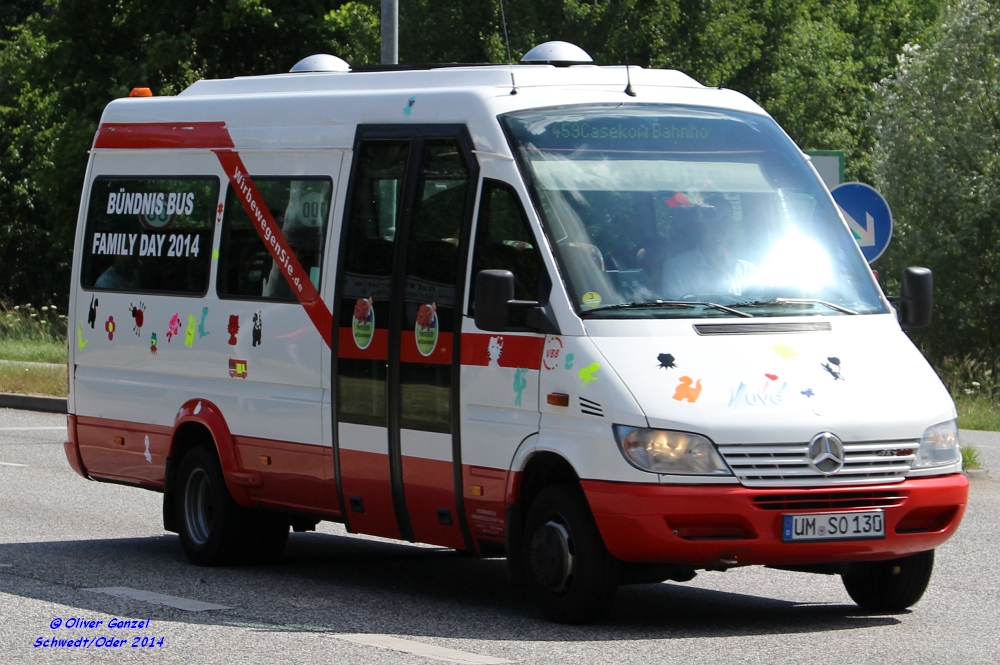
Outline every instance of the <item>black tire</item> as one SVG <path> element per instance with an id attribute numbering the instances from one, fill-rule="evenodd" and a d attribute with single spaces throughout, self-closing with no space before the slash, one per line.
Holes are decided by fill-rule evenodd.
<path id="1" fill-rule="evenodd" d="M 551 486 L 541 491 L 531 505 L 526 521 L 523 554 L 529 590 L 545 617 L 556 623 L 578 624 L 599 620 L 609 613 L 617 588 L 620 563 L 607 550 L 581 490 L 574 484 Z"/>
<path id="2" fill-rule="evenodd" d="M 212 451 L 200 446 L 191 449 L 183 458 L 180 465 L 175 493 L 175 515 L 182 547 L 190 560 L 197 565 L 212 566 L 227 565 L 241 562 L 247 550 L 246 545 L 253 532 L 253 513 L 235 502 L 226 487 L 219 463 Z"/>
<path id="3" fill-rule="evenodd" d="M 290 521 L 282 515 L 255 511 L 252 517 L 252 527 L 251 540 L 248 551 L 248 561 L 257 564 L 271 564 L 278 560 L 286 547 L 289 537 Z"/>
<path id="4" fill-rule="evenodd" d="M 856 562 L 849 565 L 848 570 L 842 576 L 843 583 L 850 597 L 861 607 L 867 610 L 882 612 L 898 612 L 906 609 L 917 603 L 925 592 L 932 574 L 934 559 L 934 550 L 929 550 L 918 554 L 886 561 L 870 562 Z"/>

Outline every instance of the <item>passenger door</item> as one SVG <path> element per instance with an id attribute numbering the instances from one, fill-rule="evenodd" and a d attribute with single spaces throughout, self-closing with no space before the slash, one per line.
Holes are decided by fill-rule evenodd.
<path id="1" fill-rule="evenodd" d="M 336 378 L 334 420 L 337 485 L 351 531 L 464 548 L 472 546 L 461 512 L 461 470 L 458 406 L 460 363 L 459 330 L 474 189 L 478 171 L 464 126 L 420 126 L 400 128 L 360 128 L 338 267 L 338 332 L 333 374 Z"/>

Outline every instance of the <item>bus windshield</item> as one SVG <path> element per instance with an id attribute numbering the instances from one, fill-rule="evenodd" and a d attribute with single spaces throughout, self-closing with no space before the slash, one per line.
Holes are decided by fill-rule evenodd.
<path id="1" fill-rule="evenodd" d="M 796 147 L 770 117 L 748 113 L 686 106 L 633 104 L 576 106 L 515 112 L 500 117 L 532 193 L 567 286 L 579 314 L 588 318 L 654 318 L 874 314 L 888 311 L 852 235 L 839 218 L 829 196 Z"/>

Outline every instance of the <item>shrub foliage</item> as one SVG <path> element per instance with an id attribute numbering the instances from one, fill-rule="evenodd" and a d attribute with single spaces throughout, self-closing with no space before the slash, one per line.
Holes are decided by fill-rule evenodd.
<path id="1" fill-rule="evenodd" d="M 931 34 L 927 45 L 907 47 L 895 75 L 880 87 L 880 108 L 876 119 L 879 136 L 875 168 L 877 185 L 890 203 L 896 221 L 893 241 L 884 261 L 885 271 L 892 279 L 906 265 L 925 265 L 935 271 L 935 324 L 914 336 L 934 361 L 973 355 L 973 360 L 995 367 L 1000 351 L 1000 175 L 1000 9 L 985 0 L 963 0 L 945 11 L 942 22 Z"/>
<path id="2" fill-rule="evenodd" d="M 196 79 L 285 72 L 302 57 L 318 52 L 336 53 L 355 65 L 378 63 L 380 0 L 179 0 L 167 3 L 150 0 L 5 0 L 0 8 L 0 209 L 5 213 L 0 225 L 0 300 L 66 304 L 74 231 L 88 151 L 104 105 L 135 87 L 150 87 L 157 95 L 176 94 Z M 631 64 L 681 69 L 708 85 L 730 87 L 749 95 L 770 111 L 804 149 L 844 149 L 849 156 L 847 177 L 870 181 L 874 134 L 869 119 L 875 99 L 875 84 L 891 72 L 904 45 L 917 39 L 937 21 L 944 0 L 506 0 L 505 7 L 514 60 L 538 43 L 556 38 L 575 42 L 592 54 L 598 64 Z M 403 62 L 507 62 L 498 0 L 400 0 L 400 57 Z"/>

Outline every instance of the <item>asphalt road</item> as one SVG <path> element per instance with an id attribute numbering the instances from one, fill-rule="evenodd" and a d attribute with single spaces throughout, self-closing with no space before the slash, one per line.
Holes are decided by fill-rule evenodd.
<path id="1" fill-rule="evenodd" d="M 693 582 L 622 587 L 610 618 L 597 626 L 567 627 L 545 623 L 520 589 L 507 588 L 502 560 L 478 560 L 447 550 L 346 535 L 338 525 L 321 524 L 318 533 L 294 534 L 281 563 L 271 567 L 200 569 L 186 562 L 176 537 L 160 528 L 160 496 L 143 490 L 85 481 L 70 470 L 63 452 L 63 417 L 0 409 L 0 663 L 72 661 L 187 663 L 713 663 L 1000 663 L 1000 482 L 973 482 L 969 509 L 958 535 L 938 550 L 937 569 L 925 598 L 908 613 L 872 615 L 854 607 L 837 577 L 815 576 L 754 568 L 700 574 Z M 39 640 L 90 638 L 90 647 L 34 647 Z M 107 628 L 112 619 L 151 620 L 147 629 Z M 132 637 L 163 638 L 162 646 L 132 648 Z M 166 600 L 188 610 L 149 601 L 149 592 L 187 600 Z M 105 622 L 97 628 L 66 627 L 75 618 Z M 127 640 L 122 647 L 95 646 L 103 636 Z M 86 589 L 126 587 L 126 598 Z M 229 608 L 191 611 L 190 600 Z"/>

